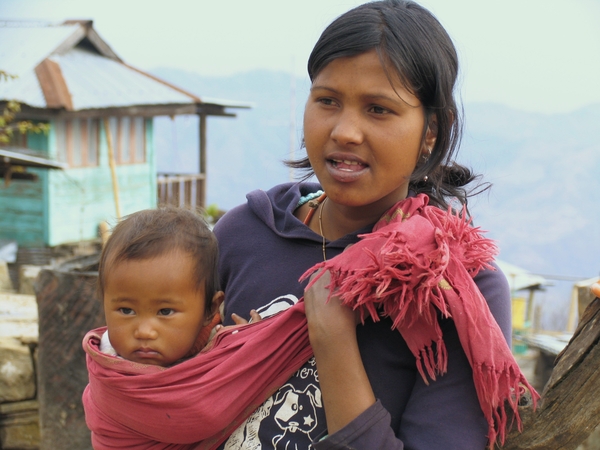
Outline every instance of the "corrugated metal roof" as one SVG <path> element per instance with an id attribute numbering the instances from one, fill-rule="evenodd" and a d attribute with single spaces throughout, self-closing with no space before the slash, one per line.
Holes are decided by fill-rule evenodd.
<path id="1" fill-rule="evenodd" d="M 573 335 L 572 333 L 564 333 L 556 335 L 543 334 L 530 334 L 519 336 L 520 339 L 531 346 L 545 351 L 553 355 L 558 355 L 568 344 Z"/>
<path id="2" fill-rule="evenodd" d="M 135 105 L 184 104 L 194 103 L 193 99 L 118 62 L 84 49 L 74 48 L 63 55 L 55 55 L 50 58 L 60 65 L 62 72 L 72 98 L 73 110 L 99 108 L 131 106 Z"/>
<path id="3" fill-rule="evenodd" d="M 26 153 L 12 150 L 2 149 L 0 147 L 0 166 L 4 164 L 9 164 L 30 167 L 53 169 L 68 169 L 68 164 L 44 158 L 29 154 L 29 149 L 23 149 Z"/>
<path id="4" fill-rule="evenodd" d="M 80 25 L 73 25 L 59 26 L 55 24 L 35 22 L 34 23 L 9 21 L 0 21 L 0 69 L 20 77 L 24 76 L 26 72 L 32 71 L 41 61 L 51 54 L 70 36 L 80 29 Z"/>
<path id="5" fill-rule="evenodd" d="M 545 278 L 541 276 L 532 274 L 528 271 L 515 265 L 499 260 L 495 260 L 497 264 L 507 278 L 512 291 L 516 291 L 544 286 L 549 284 Z"/>
<path id="6" fill-rule="evenodd" d="M 55 24 L 44 22 L 0 21 L 0 70 L 17 75 L 17 79 L 0 82 L 0 100 L 16 100 L 23 104 L 38 108 L 47 108 L 49 104 L 43 93 L 64 92 L 67 97 L 59 97 L 59 103 L 50 103 L 50 107 L 64 107 L 68 110 L 78 110 L 151 105 L 175 105 L 212 104 L 224 107 L 248 108 L 253 106 L 247 103 L 212 99 L 207 101 L 123 63 L 93 29 L 91 21 L 63 24 Z M 44 79 L 36 70 L 42 62 L 48 59 L 58 64 L 58 68 L 50 73 L 46 70 Z M 77 47 L 78 42 L 87 36 L 88 40 L 85 46 Z M 66 86 L 68 92 L 62 88 L 58 91 L 57 86 Z M 87 47 L 96 46 L 97 53 Z"/>

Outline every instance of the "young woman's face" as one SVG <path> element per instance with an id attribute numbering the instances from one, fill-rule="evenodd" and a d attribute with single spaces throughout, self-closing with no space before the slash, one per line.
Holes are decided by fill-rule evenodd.
<path id="1" fill-rule="evenodd" d="M 424 110 L 418 99 L 405 88 L 394 71 L 390 69 L 391 84 L 375 50 L 357 56 L 341 58 L 331 61 L 314 79 L 304 115 L 304 136 L 308 157 L 319 181 L 331 200 L 342 205 L 357 207 L 369 206 L 384 210 L 407 196 L 409 179 L 420 158 L 435 141 L 434 134 L 428 131 L 424 144 L 422 140 L 425 125 Z"/>
<path id="2" fill-rule="evenodd" d="M 111 344 L 121 357 L 139 363 L 163 366 L 168 366 L 187 355 L 193 346 L 205 320 L 205 302 L 210 300 L 205 298 L 204 289 L 198 289 L 196 283 L 195 262 L 189 254 L 178 250 L 149 259 L 120 261 L 112 266 L 107 274 L 104 292 L 104 308 Z"/>

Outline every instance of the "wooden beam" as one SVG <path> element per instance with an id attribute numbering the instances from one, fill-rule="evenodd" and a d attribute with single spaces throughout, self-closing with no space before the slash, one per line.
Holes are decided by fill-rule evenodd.
<path id="1" fill-rule="evenodd" d="M 511 431 L 502 450 L 547 450 L 551 449 L 574 450 L 581 444 L 600 423 L 600 370 L 600 298 L 595 298 L 586 309 L 576 330 L 569 344 L 558 356 L 550 378 L 542 394 L 542 398 L 535 412 L 530 404 L 519 406 L 519 412 L 523 422 L 523 432 Z"/>
<path id="2" fill-rule="evenodd" d="M 61 42 L 59 46 L 54 49 L 51 53 L 61 55 L 67 52 L 77 45 L 86 35 L 86 29 L 84 26 L 80 26 L 71 35 Z M 73 25 L 76 23 L 70 23 L 67 25 Z M 79 20 L 75 22 L 80 23 Z"/>
<path id="3" fill-rule="evenodd" d="M 199 197 L 200 207 L 205 208 L 206 206 L 205 191 L 207 171 L 206 144 L 207 144 L 206 135 L 206 114 L 199 114 L 199 174 L 204 175 L 204 179 L 201 183 L 202 187 Z"/>
<path id="4" fill-rule="evenodd" d="M 144 105 L 124 107 L 118 107 L 72 111 L 67 111 L 63 109 L 49 109 L 35 108 L 22 104 L 21 107 L 21 112 L 17 114 L 17 119 L 45 120 L 60 119 L 86 118 L 120 117 L 129 116 L 146 117 L 188 115 L 195 115 L 200 114 L 230 117 L 236 117 L 235 114 L 226 112 L 222 109 L 212 107 L 211 105 L 181 104 L 151 105 Z M 0 101 L 0 108 L 4 104 Z"/>
<path id="5" fill-rule="evenodd" d="M 196 103 L 202 103 L 202 100 L 197 96 L 193 94 L 160 78 L 150 74 L 126 63 L 121 63 L 126 67 L 157 82 L 162 84 L 180 93 L 189 97 Z"/>

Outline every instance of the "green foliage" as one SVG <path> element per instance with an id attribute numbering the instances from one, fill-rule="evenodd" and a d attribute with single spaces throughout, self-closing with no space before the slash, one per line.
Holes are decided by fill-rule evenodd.
<path id="1" fill-rule="evenodd" d="M 20 104 L 16 101 L 10 99 L 6 104 L 0 117 L 0 144 L 9 143 L 14 135 L 15 131 L 21 134 L 25 134 L 29 132 L 36 133 L 48 133 L 51 125 L 42 123 L 34 123 L 30 121 L 20 121 L 14 122 L 16 116 L 21 110 Z M 0 81 L 7 81 L 17 78 L 16 76 L 0 70 Z"/>
<path id="2" fill-rule="evenodd" d="M 226 212 L 220 209 L 219 209 L 218 205 L 214 204 L 212 204 L 207 206 L 204 210 L 204 215 L 206 219 L 209 223 L 214 225 L 224 214 Z"/>

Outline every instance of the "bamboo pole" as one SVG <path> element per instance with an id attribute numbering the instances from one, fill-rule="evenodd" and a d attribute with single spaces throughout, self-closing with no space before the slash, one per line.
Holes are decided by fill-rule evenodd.
<path id="1" fill-rule="evenodd" d="M 104 126 L 106 135 L 108 150 L 109 164 L 111 172 L 112 184 L 116 213 L 117 220 L 121 220 L 121 212 L 120 207 L 119 196 L 118 181 L 116 171 L 116 164 L 114 154 L 114 149 L 109 124 L 109 120 L 105 116 L 104 121 Z"/>

